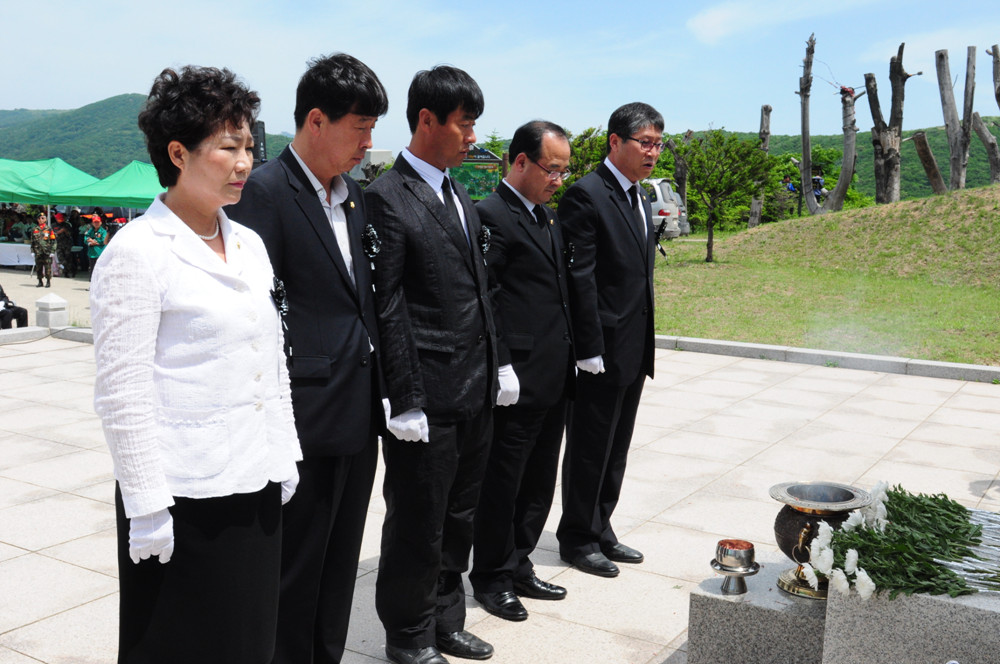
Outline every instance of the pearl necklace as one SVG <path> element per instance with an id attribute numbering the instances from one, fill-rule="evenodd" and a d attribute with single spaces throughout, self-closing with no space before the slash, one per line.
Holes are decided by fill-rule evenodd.
<path id="1" fill-rule="evenodd" d="M 219 235 L 220 231 L 220 225 L 217 219 L 216 228 L 213 234 L 207 235 L 196 234 L 199 238 L 205 241 L 210 241 L 215 239 Z"/>

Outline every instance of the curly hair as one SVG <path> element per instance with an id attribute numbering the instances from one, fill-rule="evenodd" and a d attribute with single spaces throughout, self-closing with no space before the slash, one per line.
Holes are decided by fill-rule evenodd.
<path id="1" fill-rule="evenodd" d="M 180 172 L 170 159 L 167 149 L 169 142 L 178 141 L 192 152 L 207 138 L 226 127 L 238 127 L 245 123 L 252 129 L 259 111 L 260 99 L 257 93 L 248 89 L 230 70 L 188 65 L 178 72 L 170 68 L 164 69 L 155 79 L 145 104 L 138 117 L 138 126 L 143 133 L 150 158 L 162 186 L 170 187 L 176 184 Z"/>

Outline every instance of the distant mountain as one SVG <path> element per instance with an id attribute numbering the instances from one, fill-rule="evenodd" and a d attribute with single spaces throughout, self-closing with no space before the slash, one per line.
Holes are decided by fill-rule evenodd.
<path id="1" fill-rule="evenodd" d="M 137 117 L 146 97 L 140 94 L 123 94 L 72 110 L 0 110 L 0 158 L 19 160 L 37 160 L 58 157 L 78 168 L 99 178 L 106 177 L 134 160 L 150 162 L 142 134 L 137 125 Z M 290 137 L 267 133 L 268 157 L 274 157 L 291 141 Z"/>
<path id="2" fill-rule="evenodd" d="M 52 115 L 67 112 L 63 110 L 39 110 L 16 109 L 12 110 L 0 110 L 0 128 L 12 126 Z"/>
<path id="3" fill-rule="evenodd" d="M 0 159 L 31 160 L 58 157 L 99 178 L 105 177 L 134 160 L 149 162 L 142 136 L 135 121 L 146 97 L 139 94 L 124 94 L 73 110 L 0 110 Z M 903 144 L 901 187 L 903 198 L 921 198 L 932 194 L 911 140 Z M 857 188 L 863 193 L 874 196 L 873 160 L 869 121 L 859 111 L 858 124 L 862 128 L 858 133 Z M 967 187 L 983 186 L 989 183 L 988 161 L 982 143 L 973 134 L 967 176 Z M 946 134 L 943 127 L 925 129 L 928 140 L 944 179 L 948 182 L 949 156 Z M 771 155 L 799 154 L 801 150 L 800 136 L 771 135 L 770 148 Z M 267 135 L 267 158 L 275 158 L 291 140 L 291 135 L 284 133 Z M 819 147 L 842 149 L 842 135 L 813 135 L 812 144 Z M 1000 138 L 999 118 L 983 118 L 987 126 Z M 736 132 L 743 138 L 756 139 L 756 134 Z M 912 136 L 912 130 L 904 132 L 904 138 Z"/>

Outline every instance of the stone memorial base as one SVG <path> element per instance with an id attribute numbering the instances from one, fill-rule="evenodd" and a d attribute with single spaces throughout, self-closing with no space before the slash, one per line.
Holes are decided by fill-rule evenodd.
<path id="1" fill-rule="evenodd" d="M 854 592 L 846 596 L 832 590 L 827 601 L 795 597 L 776 588 L 777 575 L 791 566 L 791 561 L 762 563 L 759 574 L 747 578 L 748 593 L 741 595 L 722 595 L 721 588 L 724 577 L 718 575 L 701 583 L 691 594 L 688 639 L 688 664 L 900 664 L 946 664 L 952 660 L 962 664 L 997 664 L 1000 660 L 1000 593 L 982 593 L 956 598 L 926 595 L 900 596 L 890 601 L 886 592 L 864 601 Z"/>
<path id="2" fill-rule="evenodd" d="M 792 566 L 791 562 L 767 562 L 758 560 L 762 567 L 757 574 L 746 578 L 748 592 L 741 595 L 722 595 L 721 588 L 724 577 L 718 576 L 704 581 L 691 593 L 688 632 L 688 664 L 822 664 L 824 633 L 825 602 L 791 595 L 778 589 L 776 583 L 779 573 Z"/>

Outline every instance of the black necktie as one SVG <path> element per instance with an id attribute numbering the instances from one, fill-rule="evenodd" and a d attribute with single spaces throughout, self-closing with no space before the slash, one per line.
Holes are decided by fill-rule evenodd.
<path id="1" fill-rule="evenodd" d="M 457 224 L 463 236 L 469 241 L 469 239 L 462 222 L 462 218 L 459 213 L 453 197 L 450 179 L 446 174 L 442 182 L 442 190 L 444 202 L 449 214 Z"/>
<path id="2" fill-rule="evenodd" d="M 534 207 L 534 215 L 537 223 L 539 227 L 545 229 L 548 224 L 547 216 L 542 205 L 536 204 Z"/>
<path id="3" fill-rule="evenodd" d="M 645 229 L 645 223 L 639 205 L 639 184 L 634 184 L 629 191 L 633 211 L 633 215 L 640 237 L 644 238 L 646 234 Z"/>

